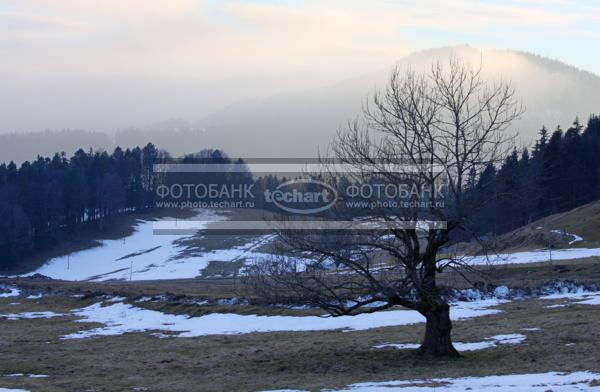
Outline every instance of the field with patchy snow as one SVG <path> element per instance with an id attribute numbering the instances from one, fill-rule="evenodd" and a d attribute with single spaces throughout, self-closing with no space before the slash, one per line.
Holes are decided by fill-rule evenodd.
<path id="1" fill-rule="evenodd" d="M 4 359 L 0 364 L 0 388 L 49 392 L 71 390 L 76 387 L 82 390 L 213 391 L 252 391 L 282 389 L 305 390 L 390 391 L 424 392 L 432 390 L 463 391 L 467 390 L 500 391 L 593 391 L 600 383 L 600 349 L 597 329 L 600 292 L 588 292 L 571 285 L 558 286 L 556 291 L 534 299 L 477 299 L 453 304 L 451 313 L 455 321 L 454 340 L 463 357 L 455 360 L 428 360 L 413 353 L 423 334 L 423 318 L 414 312 L 399 309 L 357 317 L 320 318 L 310 309 L 289 311 L 283 308 L 263 308 L 226 301 L 184 301 L 180 296 L 149 296 L 129 298 L 127 292 L 120 296 L 70 294 L 62 291 L 46 291 L 47 283 L 39 281 L 40 288 L 5 286 L 0 290 L 0 340 L 3 344 Z M 83 283 L 88 287 L 104 287 L 105 283 Z"/>
<path id="2" fill-rule="evenodd" d="M 574 284 L 554 285 L 555 291 L 537 291 L 533 299 L 529 290 L 512 291 L 502 286 L 485 294 L 472 289 L 459 292 L 451 309 L 454 342 L 463 355 L 461 359 L 432 361 L 414 354 L 423 333 L 424 319 L 419 313 L 400 308 L 352 317 L 324 318 L 319 310 L 302 307 L 258 306 L 237 299 L 233 278 L 189 279 L 217 275 L 230 264 L 237 269 L 252 259 L 266 256 L 263 245 L 271 241 L 267 235 L 216 237 L 207 232 L 155 236 L 155 220 L 138 220 L 132 233 L 122 239 L 102 240 L 100 246 L 52 259 L 34 272 L 64 281 L 23 278 L 0 287 L 0 337 L 4 357 L 0 364 L 0 388 L 30 391 L 98 390 L 199 391 L 317 390 L 425 392 L 430 391 L 589 391 L 600 389 L 600 336 L 598 332 L 600 291 L 586 291 Z M 594 283 L 600 282 L 600 269 L 596 257 L 600 256 L 600 248 L 574 248 L 557 250 L 540 250 L 468 259 L 474 265 L 503 265 L 502 269 L 484 269 L 493 282 L 514 287 L 525 283 L 541 285 L 557 277 Z M 194 222 L 228 219 L 226 214 L 207 211 L 197 216 Z M 440 280 L 457 286 L 457 278 L 444 273 Z M 572 235 L 569 241 L 580 242 L 580 236 Z"/>

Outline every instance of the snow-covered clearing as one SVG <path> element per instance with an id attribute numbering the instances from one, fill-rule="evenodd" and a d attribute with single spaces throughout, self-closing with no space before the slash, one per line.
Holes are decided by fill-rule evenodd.
<path id="1" fill-rule="evenodd" d="M 28 276 L 37 273 L 53 278 L 73 281 L 84 280 L 100 281 L 113 279 L 124 280 L 144 280 L 193 278 L 199 276 L 211 261 L 229 262 L 242 259 L 254 260 L 269 256 L 255 251 L 258 246 L 268 241 L 269 235 L 257 237 L 245 244 L 227 249 L 215 249 L 200 253 L 186 253 L 186 248 L 180 241 L 193 236 L 186 228 L 189 226 L 198 231 L 202 230 L 211 222 L 227 220 L 228 216 L 219 211 L 211 210 L 202 210 L 190 221 L 178 221 L 177 227 L 185 230 L 178 233 L 157 235 L 154 229 L 163 227 L 162 223 L 167 223 L 166 227 L 174 226 L 172 221 L 138 221 L 131 235 L 117 240 L 101 240 L 99 246 L 52 259 Z M 462 261 L 472 265 L 495 264 L 517 264 L 581 258 L 596 256 L 600 256 L 600 248 L 572 248 L 574 249 L 542 250 L 485 256 L 463 256 Z M 566 233 L 574 239 L 569 243 L 580 241 L 581 237 Z"/>
<path id="2" fill-rule="evenodd" d="M 13 389 L 1 388 L 0 386 L 0 392 L 29 392 L 28 390 L 18 389 Z"/>
<path id="3" fill-rule="evenodd" d="M 508 345 L 506 344 L 514 345 L 523 343 L 526 339 L 526 336 L 521 334 L 506 334 L 504 335 L 496 335 L 485 339 L 484 341 L 467 343 L 459 342 L 454 342 L 453 345 L 459 351 L 473 351 L 496 347 L 499 345 Z M 408 349 L 416 349 L 420 347 L 420 344 L 397 344 L 390 343 L 374 346 L 374 348 L 385 348 Z"/>
<path id="4" fill-rule="evenodd" d="M 269 256 L 255 251 L 257 247 L 268 240 L 269 236 L 259 236 L 245 244 L 228 249 L 207 250 L 203 253 L 186 254 L 186 248 L 180 241 L 192 237 L 189 230 L 204 230 L 210 222 L 227 220 L 228 216 L 221 211 L 211 210 L 199 210 L 198 214 L 190 221 L 183 220 L 176 223 L 177 227 L 185 230 L 178 233 L 156 235 L 155 230 L 162 227 L 173 227 L 173 220 L 155 221 L 139 220 L 130 236 L 115 240 L 101 240 L 99 246 L 52 259 L 28 276 L 37 273 L 57 279 L 72 280 L 89 280 L 100 281 L 112 279 L 129 280 L 146 280 L 192 278 L 200 275 L 202 270 L 212 261 L 228 262 L 243 259 L 249 260 Z M 581 258 L 596 256 L 600 256 L 600 248 L 572 248 L 574 249 L 543 250 L 486 256 L 463 256 L 462 260 L 472 265 L 493 264 L 517 264 Z M 569 244 L 582 240 L 578 235 L 565 233 L 574 238 Z M 188 226 L 194 229 L 187 230 Z"/>
<path id="5" fill-rule="evenodd" d="M 231 261 L 243 258 L 253 258 L 261 255 L 253 250 L 265 241 L 265 237 L 260 237 L 246 244 L 229 249 L 209 251 L 199 255 L 183 255 L 185 248 L 177 242 L 182 239 L 192 237 L 191 233 L 183 234 L 155 235 L 154 230 L 156 221 L 140 221 L 135 225 L 133 235 L 117 240 L 102 240 L 100 246 L 52 259 L 28 276 L 37 273 L 56 279 L 73 280 L 89 280 L 100 281 L 112 279 L 131 280 L 177 279 L 198 277 L 202 269 L 206 268 L 210 261 Z M 210 210 L 202 210 L 193 220 L 194 224 L 199 230 L 206 226 L 198 223 L 225 220 L 226 216 Z M 181 226 L 185 227 L 185 221 L 180 221 Z"/>
<path id="6" fill-rule="evenodd" d="M 157 311 L 145 309 L 122 303 L 114 303 L 103 307 L 101 302 L 82 309 L 72 311 L 74 315 L 81 317 L 80 322 L 97 322 L 105 325 L 98 328 L 87 330 L 64 336 L 63 339 L 75 339 L 103 335 L 119 335 L 130 332 L 141 332 L 154 330 L 173 333 L 178 337 L 191 337 L 226 334 L 239 334 L 255 332 L 336 330 L 364 330 L 374 328 L 414 324 L 424 322 L 425 318 L 415 311 L 405 310 L 397 310 L 352 316 L 330 317 L 306 316 L 278 316 L 244 315 L 228 313 L 215 313 L 197 317 L 167 314 Z M 483 300 L 474 302 L 461 302 L 452 305 L 451 316 L 453 320 L 458 320 L 499 313 L 500 310 L 491 308 L 503 302 L 498 300 Z M 162 337 L 171 335 L 158 334 Z"/>
<path id="7" fill-rule="evenodd" d="M 600 379 L 600 374 L 588 372 L 565 373 L 549 372 L 550 373 L 527 374 L 515 374 L 499 376 L 453 378 L 445 378 L 426 380 L 411 380 L 352 384 L 343 389 L 335 391 L 362 392 L 429 392 L 440 391 L 453 392 L 476 391 L 503 392 L 567 392 L 600 390 L 598 383 Z M 432 383 L 441 384 L 433 387 Z"/>

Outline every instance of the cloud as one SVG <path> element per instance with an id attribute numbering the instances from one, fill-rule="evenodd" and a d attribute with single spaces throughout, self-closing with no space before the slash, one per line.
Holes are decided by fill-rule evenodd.
<path id="1" fill-rule="evenodd" d="M 260 98 L 287 89 L 309 88 L 322 86 L 361 74 L 384 68 L 410 52 L 430 47 L 469 43 L 481 46 L 518 48 L 565 60 L 590 71 L 600 71 L 600 58 L 590 50 L 600 33 L 600 7 L 595 1 L 531 0 L 456 0 L 451 2 L 440 0 L 285 0 L 3 0 L 0 4 L 0 77 L 28 102 L 28 96 L 49 86 L 78 86 L 91 81 L 97 86 L 125 85 L 114 80 L 134 81 L 133 85 L 144 85 L 144 81 L 182 85 L 203 84 L 215 89 L 226 83 L 231 88 L 216 92 L 206 91 L 210 107 L 252 97 Z M 88 90 L 72 94 L 75 101 L 79 95 L 93 96 L 98 90 Z M 245 82 L 246 90 L 235 86 Z"/>
<path id="2" fill-rule="evenodd" d="M 34 7 L 42 9 L 47 12 L 58 12 L 85 17 L 94 16 L 106 16 L 118 19 L 145 19 L 149 18 L 158 19 L 176 19 L 186 15 L 195 11 L 200 2 L 195 0 L 21 0 L 15 1 L 8 0 L 8 3 L 17 4 L 21 6 Z"/>
<path id="3" fill-rule="evenodd" d="M 599 8 L 587 0 L 579 5 L 560 1 L 542 2 L 538 0 L 500 2 L 464 0 L 449 2 L 438 0 L 408 1 L 360 1 L 356 0 L 308 1 L 144 0 L 6 0 L 0 18 L 12 21 L 1 25 L 3 53 L 10 55 L 12 50 L 19 55 L 0 68 L 6 72 L 25 72 L 31 63 L 46 64 L 45 73 L 84 74 L 132 74 L 156 78 L 218 78 L 284 71 L 332 74 L 338 72 L 348 75 L 381 67 L 413 50 L 420 49 L 422 33 L 439 38 L 440 45 L 459 42 L 449 42 L 448 35 L 465 34 L 475 37 L 489 37 L 492 45 L 498 37 L 519 39 L 524 33 L 548 37 L 556 35 L 594 37 L 599 31 L 581 28 L 598 20 Z"/>

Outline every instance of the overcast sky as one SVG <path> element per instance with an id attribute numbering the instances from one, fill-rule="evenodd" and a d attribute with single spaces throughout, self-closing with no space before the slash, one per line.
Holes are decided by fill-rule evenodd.
<path id="1" fill-rule="evenodd" d="M 530 0 L 522 1 L 421 0 L 417 1 L 374 0 L 312 1 L 142 0 L 3 0 L 0 4 L 0 75 L 4 89 L 0 93 L 0 131 L 39 130 L 43 128 L 94 128 L 103 130 L 176 117 L 201 116 L 235 100 L 266 96 L 287 89 L 316 87 L 383 68 L 410 52 L 427 48 L 467 43 L 474 46 L 518 49 L 554 58 L 600 75 L 600 5 L 595 1 Z M 117 106 L 130 109 L 127 113 L 112 113 Z"/>

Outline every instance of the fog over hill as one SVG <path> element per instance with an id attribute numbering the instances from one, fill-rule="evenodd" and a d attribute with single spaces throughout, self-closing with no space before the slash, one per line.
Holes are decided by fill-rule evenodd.
<path id="1" fill-rule="evenodd" d="M 317 144 L 322 147 L 327 145 L 338 128 L 348 120 L 360 114 L 362 102 L 367 94 L 385 86 L 391 66 L 379 72 L 344 81 L 326 88 L 298 93 L 278 95 L 261 101 L 232 105 L 205 118 L 202 123 L 206 128 L 206 136 L 212 145 L 225 147 L 229 153 L 246 155 L 257 154 L 302 156 L 315 153 Z M 404 67 L 410 66 L 414 70 L 425 70 L 436 60 L 444 60 L 454 55 L 476 65 L 482 62 L 484 77 L 490 80 L 501 78 L 512 82 L 527 109 L 522 119 L 513 125 L 513 130 L 519 134 L 523 143 L 527 144 L 531 142 L 543 124 L 552 129 L 559 125 L 565 127 L 571 124 L 577 115 L 585 122 L 590 113 L 600 112 L 600 77 L 578 69 L 561 62 L 526 53 L 507 50 L 481 50 L 466 46 L 445 48 L 433 49 L 415 53 L 400 60 L 397 66 Z"/>
<path id="2" fill-rule="evenodd" d="M 78 133 L 77 140 L 84 149 L 90 147 L 111 149 L 117 145 L 125 146 L 142 145 L 150 141 L 176 155 L 197 151 L 203 148 L 222 148 L 232 156 L 258 157 L 289 156 L 315 156 L 318 150 L 325 148 L 339 127 L 360 114 L 362 102 L 367 94 L 385 86 L 392 64 L 377 72 L 338 82 L 322 88 L 283 93 L 266 98 L 242 101 L 225 107 L 203 117 L 201 91 L 188 87 L 181 90 L 185 102 L 180 105 L 188 114 L 195 104 L 194 97 L 198 97 L 198 117 L 156 122 L 156 114 L 160 113 L 161 102 L 168 98 L 168 107 L 179 105 L 175 93 L 153 98 L 150 89 L 138 89 L 126 97 L 117 99 L 116 106 L 107 105 L 101 109 L 101 116 L 119 118 L 121 112 L 140 113 L 149 108 L 155 114 L 147 119 L 148 125 L 137 128 L 127 128 L 131 123 L 123 123 L 122 130 L 108 136 L 104 146 L 98 133 Z M 523 145 L 531 142 L 543 123 L 551 130 L 558 126 L 568 127 L 578 115 L 583 123 L 591 113 L 600 113 L 600 77 L 560 62 L 532 54 L 507 50 L 479 49 L 468 46 L 454 46 L 417 52 L 399 60 L 397 64 L 401 67 L 409 66 L 416 70 L 427 69 L 434 60 L 444 60 L 454 55 L 476 65 L 482 62 L 484 77 L 488 79 L 504 78 L 512 82 L 527 109 L 523 118 L 513 125 L 513 130 L 519 133 Z M 64 149 L 70 156 L 73 152 L 74 133 L 23 136 L 19 134 L 1 135 L 0 152 L 3 161 L 31 159 L 37 154 L 49 155 L 58 149 Z M 81 117 L 87 111 L 74 110 L 73 115 Z M 223 101 L 223 97 L 216 97 L 213 106 Z M 256 89 L 256 98 L 263 94 L 265 90 Z M 142 100 L 135 99 L 135 94 L 142 92 Z M 93 138 L 86 142 L 85 137 Z M 3 125 L 1 131 L 7 131 Z"/>

